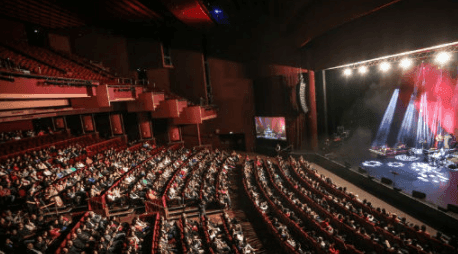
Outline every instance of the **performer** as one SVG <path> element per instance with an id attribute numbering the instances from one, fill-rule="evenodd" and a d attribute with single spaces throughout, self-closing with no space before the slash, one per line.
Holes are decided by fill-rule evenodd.
<path id="1" fill-rule="evenodd" d="M 442 149 L 444 145 L 444 136 L 439 133 L 436 137 L 436 148 L 438 149 Z"/>
<path id="2" fill-rule="evenodd" d="M 264 135 L 266 138 L 270 138 L 273 136 L 273 132 L 270 128 L 270 125 L 267 125 L 267 127 L 264 131 Z"/>
<path id="3" fill-rule="evenodd" d="M 453 138 L 452 138 L 451 134 L 449 134 L 447 133 L 444 138 L 444 148 L 446 149 L 450 149 L 450 145 Z"/>

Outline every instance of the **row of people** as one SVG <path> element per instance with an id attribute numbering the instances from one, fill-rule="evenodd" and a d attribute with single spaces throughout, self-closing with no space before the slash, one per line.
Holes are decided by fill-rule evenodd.
<path id="1" fill-rule="evenodd" d="M 246 237 L 245 237 L 241 223 L 234 217 L 231 217 L 228 212 L 224 212 L 223 216 L 222 217 L 222 221 L 227 235 L 228 235 L 229 239 L 235 247 L 236 253 L 249 254 L 255 254 L 257 250 L 252 247 L 248 242 Z"/>
<path id="2" fill-rule="evenodd" d="M 399 247 L 404 250 L 420 252 L 432 252 L 436 251 L 449 252 L 454 252 L 453 248 L 457 246 L 450 245 L 442 238 L 440 233 L 433 238 L 429 237 L 425 226 L 417 226 L 407 222 L 405 218 L 400 218 L 395 214 L 391 214 L 383 208 L 376 208 L 372 207 L 371 203 L 365 200 L 361 201 L 353 193 L 347 192 L 344 187 L 338 187 L 333 184 L 331 179 L 318 175 L 311 165 L 301 158 L 299 163 L 295 162 L 294 158 L 290 158 L 293 173 L 298 179 L 310 184 L 318 195 L 323 194 L 329 202 L 325 203 L 334 207 L 349 218 L 345 220 L 352 227 L 355 221 L 362 225 L 366 225 L 366 234 L 370 237 L 378 240 L 388 238 L 393 244 L 390 248 Z M 451 243 L 457 245 L 456 241 L 451 241 Z M 385 244 L 386 240 L 381 242 Z"/>
<path id="3" fill-rule="evenodd" d="M 1 213 L 0 222 L 0 250 L 6 253 L 18 253 L 23 252 L 34 253 L 30 251 L 35 249 L 36 253 L 45 253 L 49 246 L 54 243 L 58 237 L 68 231 L 69 226 L 72 222 L 71 218 L 62 215 L 58 216 L 53 216 L 46 218 L 41 214 L 29 213 L 20 211 L 14 213 L 8 209 Z"/>
<path id="4" fill-rule="evenodd" d="M 56 252 L 57 253 L 69 253 L 73 254 L 86 253 L 100 254 L 101 253 L 127 253 L 131 254 L 142 253 L 144 247 L 143 240 L 151 231 L 150 223 L 141 219 L 137 216 L 130 222 L 121 222 L 114 217 L 105 217 L 89 211 L 88 216 L 84 216 L 79 223 L 75 226 Z"/>
<path id="5" fill-rule="evenodd" d="M 285 253 L 313 253 L 309 247 L 309 244 L 300 240 L 300 236 L 302 232 L 297 233 L 289 229 L 287 225 L 292 225 L 298 227 L 298 221 L 293 223 L 284 216 L 282 216 L 276 205 L 269 200 L 268 196 L 262 188 L 258 184 L 256 173 L 256 167 L 260 166 L 259 161 L 250 160 L 248 156 L 245 161 L 243 172 L 243 182 L 245 191 L 258 214 L 267 226 L 269 231 L 275 238 L 279 242 Z"/>
<path id="6" fill-rule="evenodd" d="M 298 200 L 294 193 L 290 192 L 284 188 L 279 178 L 273 178 L 269 170 L 270 160 L 266 162 L 258 157 L 258 164 L 256 178 L 263 193 L 267 193 L 266 197 L 273 205 L 277 213 L 286 218 L 285 220 L 293 222 L 293 228 L 300 232 L 301 240 L 307 242 L 312 245 L 316 252 L 321 252 L 340 253 L 342 247 L 336 248 L 335 243 L 337 243 L 331 234 L 317 225 L 324 220 L 323 215 L 311 209 L 306 209 L 305 212 L 295 206 Z"/>

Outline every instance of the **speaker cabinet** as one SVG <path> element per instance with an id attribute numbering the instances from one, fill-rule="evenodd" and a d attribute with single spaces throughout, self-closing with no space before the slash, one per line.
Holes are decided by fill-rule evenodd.
<path id="1" fill-rule="evenodd" d="M 381 180 L 381 182 L 385 184 L 390 185 L 392 184 L 392 180 L 388 178 L 382 177 Z"/>
<path id="2" fill-rule="evenodd" d="M 458 207 L 457 205 L 449 204 L 448 203 L 447 208 L 448 210 L 455 213 L 458 213 Z"/>
<path id="3" fill-rule="evenodd" d="M 415 191 L 413 191 L 412 194 L 413 197 L 421 199 L 425 199 L 426 198 L 426 194 L 421 192 Z"/>

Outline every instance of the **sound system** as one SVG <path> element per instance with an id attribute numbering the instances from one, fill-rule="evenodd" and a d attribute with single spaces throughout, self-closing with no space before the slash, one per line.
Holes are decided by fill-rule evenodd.
<path id="1" fill-rule="evenodd" d="M 368 172 L 363 168 L 361 166 L 359 167 L 358 168 L 359 173 L 363 173 L 363 174 Z"/>
<path id="2" fill-rule="evenodd" d="M 439 206 L 438 205 L 438 210 L 442 211 L 443 212 L 447 212 L 448 210 L 449 209 Z"/>
<path id="3" fill-rule="evenodd" d="M 390 185 L 392 184 L 392 180 L 388 178 L 382 177 L 381 180 L 381 182 L 385 184 Z"/>
<path id="4" fill-rule="evenodd" d="M 413 197 L 421 199 L 425 199 L 426 198 L 426 194 L 421 192 L 415 191 L 415 189 L 412 193 L 412 195 Z"/>
<path id="5" fill-rule="evenodd" d="M 448 203 L 447 208 L 448 210 L 455 213 L 458 213 L 458 207 L 457 205 L 449 204 Z"/>

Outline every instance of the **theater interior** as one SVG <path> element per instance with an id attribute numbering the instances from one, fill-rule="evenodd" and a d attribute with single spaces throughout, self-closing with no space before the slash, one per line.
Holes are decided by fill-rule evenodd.
<path id="1" fill-rule="evenodd" d="M 102 0 L 96 1 L 0 0 L 0 253 L 107 253 L 197 254 L 356 253 L 431 254 L 458 253 L 458 82 L 458 17 L 458 0 L 343 0 L 282 0 Z"/>

